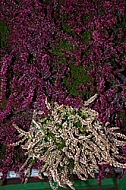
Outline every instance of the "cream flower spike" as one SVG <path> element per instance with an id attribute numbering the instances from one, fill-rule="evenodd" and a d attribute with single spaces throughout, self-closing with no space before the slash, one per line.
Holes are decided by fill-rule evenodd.
<path id="1" fill-rule="evenodd" d="M 40 169 L 39 173 L 39 177 L 42 178 L 42 173 L 46 172 L 52 189 L 58 189 L 58 186 L 64 187 L 68 186 L 72 189 L 75 190 L 73 184 L 70 180 L 70 175 L 73 174 L 77 175 L 79 179 L 84 180 L 88 179 L 88 176 L 95 177 L 94 171 L 99 171 L 99 165 L 103 163 L 108 164 L 113 167 L 126 168 L 126 164 L 119 162 L 119 158 L 126 160 L 119 152 L 119 147 L 126 144 L 126 136 L 116 131 L 118 129 L 108 127 L 108 121 L 104 126 L 98 119 L 98 112 L 88 107 L 88 105 L 96 99 L 98 95 L 96 94 L 85 102 L 82 108 L 76 109 L 69 106 L 63 105 L 59 105 L 55 102 L 53 105 L 48 103 L 47 97 L 45 101 L 48 108 L 53 111 L 44 118 L 37 120 L 36 116 L 40 113 L 35 110 L 33 114 L 33 119 L 28 133 L 21 129 L 15 124 L 12 125 L 16 128 L 23 140 L 15 143 L 15 146 L 25 141 L 25 145 L 21 145 L 22 149 L 26 151 L 27 158 L 21 169 L 22 169 L 27 165 L 29 166 L 28 171 L 25 177 L 28 178 L 30 174 L 31 163 L 36 160 L 42 160 L 43 164 Z M 57 187 L 53 187 L 53 181 L 57 182 Z"/>

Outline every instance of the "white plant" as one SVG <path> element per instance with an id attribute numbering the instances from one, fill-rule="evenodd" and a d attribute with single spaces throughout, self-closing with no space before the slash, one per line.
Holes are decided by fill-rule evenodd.
<path id="1" fill-rule="evenodd" d="M 97 95 L 95 95 L 83 104 L 83 108 L 77 109 L 64 105 L 59 105 L 55 102 L 54 104 L 49 104 L 46 98 L 46 103 L 47 107 L 51 110 L 51 114 L 44 118 L 39 120 L 36 119 L 36 116 L 41 113 L 34 110 L 33 118 L 29 132 L 26 132 L 18 127 L 14 122 L 13 125 L 17 130 L 22 138 L 19 142 L 13 144 L 15 146 L 25 141 L 25 145 L 21 145 L 26 151 L 27 158 L 26 162 L 22 165 L 21 170 L 27 165 L 29 166 L 26 175 L 26 179 L 29 177 L 32 166 L 32 161 L 37 159 L 43 161 L 43 165 L 41 167 L 39 171 L 39 177 L 42 178 L 42 173 L 46 171 L 52 189 L 58 189 L 58 186 L 65 187 L 67 184 L 71 189 L 75 189 L 70 179 L 71 174 L 76 174 L 80 180 L 87 180 L 89 176 L 94 178 L 95 176 L 94 172 L 95 170 L 99 171 L 99 165 L 103 163 L 108 164 L 112 166 L 122 168 L 126 168 L 126 164 L 121 163 L 118 161 L 120 157 L 118 147 L 126 144 L 126 136 L 118 132 L 118 128 L 107 128 L 108 123 L 104 126 L 98 120 L 98 112 L 88 107 L 91 102 L 94 101 Z M 57 187 L 53 187 L 53 181 L 57 182 Z"/>

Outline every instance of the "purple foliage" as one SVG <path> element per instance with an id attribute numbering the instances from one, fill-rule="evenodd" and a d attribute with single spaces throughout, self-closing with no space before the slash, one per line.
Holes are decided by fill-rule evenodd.
<path id="1" fill-rule="evenodd" d="M 126 5 L 124 0 L 120 0 L 118 4 L 118 0 L 106 1 L 94 0 L 96 1 L 72 0 L 53 0 L 48 3 L 42 2 L 38 0 L 24 0 L 20 1 L 12 0 L 1 0 L 1 10 L 0 17 L 6 24 L 11 26 L 12 31 L 8 41 L 8 48 L 5 50 L 1 48 L 0 73 L 0 142 L 6 146 L 9 143 L 15 142 L 17 140 L 17 134 L 11 125 L 13 121 L 24 129 L 28 130 L 32 117 L 33 109 L 37 109 L 43 111 L 45 115 L 49 112 L 44 101 L 46 96 L 51 101 L 57 101 L 61 104 L 64 103 L 76 107 L 81 107 L 82 99 L 85 100 L 83 96 L 71 97 L 63 82 L 63 78 L 70 73 L 70 64 L 74 64 L 78 66 L 83 65 L 84 68 L 87 69 L 90 80 L 86 85 L 83 81 L 78 88 L 79 91 L 91 94 L 99 93 L 99 98 L 90 106 L 100 112 L 99 119 L 104 123 L 109 121 L 112 126 L 119 126 L 124 133 L 126 121 L 125 117 L 126 111 L 126 77 L 125 73 L 126 67 L 126 40 L 125 36 L 126 28 L 126 21 L 125 17 Z M 23 154 L 18 150 L 14 150 L 6 147 L 4 158 L 0 163 L 0 169 L 5 175 L 8 170 L 20 168 L 21 163 L 23 163 Z M 75 48 L 71 51 L 65 50 L 60 53 L 67 59 L 66 63 L 59 63 L 60 55 L 54 55 L 52 52 L 52 47 L 57 48 L 57 42 L 66 40 Z M 99 176 L 103 174 L 102 168 Z M 15 159 L 20 153 L 20 158 Z M 86 31 L 87 37 L 84 36 Z M 67 29 L 63 28 L 67 25 Z"/>

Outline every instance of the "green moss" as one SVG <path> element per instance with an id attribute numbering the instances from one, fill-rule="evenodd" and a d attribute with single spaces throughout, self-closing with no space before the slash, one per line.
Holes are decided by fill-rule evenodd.
<path id="1" fill-rule="evenodd" d="M 6 151 L 6 146 L 2 144 L 0 144 L 0 151 L 1 149 L 0 154 L 0 159 L 4 158 L 4 155 Z"/>
<path id="2" fill-rule="evenodd" d="M 72 33 L 72 31 L 70 27 L 64 22 L 62 22 L 62 27 L 64 31 L 70 34 Z"/>
<path id="3" fill-rule="evenodd" d="M 88 83 L 90 79 L 88 75 L 86 70 L 85 70 L 83 66 L 79 66 L 71 65 L 70 67 L 71 71 L 70 75 L 68 77 L 64 78 L 64 80 L 63 81 L 68 90 L 70 94 L 70 95 L 75 96 L 79 95 L 78 86 L 82 83 L 86 84 Z M 70 85 L 70 79 L 72 79 L 72 83 Z"/>
<path id="4" fill-rule="evenodd" d="M 90 16 L 88 14 L 84 14 L 86 15 L 82 16 L 82 20 L 84 25 L 88 23 L 87 22 L 90 20 Z"/>
<path id="5" fill-rule="evenodd" d="M 90 44 L 89 43 L 89 39 L 90 40 L 92 36 L 91 32 L 87 29 L 88 30 L 85 30 L 84 34 L 82 36 L 82 42 L 86 45 Z"/>
<path id="6" fill-rule="evenodd" d="M 3 110 L 5 108 L 8 101 L 5 97 L 4 100 L 2 104 L 0 104 L 0 110 Z"/>
<path id="7" fill-rule="evenodd" d="M 76 33 L 72 31 L 71 27 L 69 26 L 64 22 L 63 21 L 61 25 L 63 30 L 63 31 L 67 33 L 68 34 L 69 34 L 75 38 L 77 37 Z"/>
<path id="8" fill-rule="evenodd" d="M 85 50 L 86 51 L 82 50 L 82 54 L 88 56 L 90 54 L 92 47 L 93 46 L 87 46 L 89 47 Z"/>
<path id="9" fill-rule="evenodd" d="M 57 42 L 57 48 L 53 46 L 52 45 L 51 52 L 54 56 L 55 55 L 63 56 L 63 55 L 62 51 L 65 50 L 72 51 L 74 49 L 72 45 L 67 41 L 65 40 L 66 41 L 61 41 Z"/>
<path id="10" fill-rule="evenodd" d="M 60 64 L 61 63 L 66 63 L 66 58 L 63 52 L 64 51 L 73 51 L 74 49 L 72 45 L 66 40 L 62 41 L 57 41 L 57 47 L 52 46 L 51 49 L 51 54 L 55 56 L 59 56 L 60 60 L 58 63 Z"/>
<path id="11" fill-rule="evenodd" d="M 11 30 L 10 26 L 7 26 L 1 19 L 0 21 L 0 36 L 1 40 L 0 45 L 1 48 L 5 48 L 7 45 L 8 40 Z"/>
<path id="12" fill-rule="evenodd" d="M 61 8 L 62 3 L 59 1 L 58 2 L 58 6 L 57 4 L 56 10 L 59 12 Z"/>
<path id="13" fill-rule="evenodd" d="M 67 20 L 68 18 L 67 14 L 60 14 L 60 17 L 63 21 L 64 19 Z"/>
<path id="14" fill-rule="evenodd" d="M 52 83 L 54 86 L 56 79 L 54 78 L 50 78 L 51 85 Z"/>
<path id="15" fill-rule="evenodd" d="M 59 41 L 59 48 L 63 50 L 63 49 L 66 50 L 72 51 L 74 49 L 72 45 L 66 40 L 64 41 Z"/>
<path id="16" fill-rule="evenodd" d="M 53 45 L 51 49 L 51 53 L 52 55 L 61 56 L 62 58 L 63 54 L 62 52 L 61 49 L 57 48 L 56 49 Z"/>

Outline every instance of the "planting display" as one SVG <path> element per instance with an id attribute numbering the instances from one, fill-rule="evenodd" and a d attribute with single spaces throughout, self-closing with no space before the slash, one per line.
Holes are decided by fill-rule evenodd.
<path id="1" fill-rule="evenodd" d="M 113 149 L 109 144 L 108 156 L 110 151 L 110 159 L 115 149 L 115 163 L 119 163 L 123 165 L 117 165 L 112 161 L 106 162 L 103 155 L 96 156 L 95 160 L 99 169 L 99 175 L 97 176 L 99 181 L 105 177 L 105 168 L 109 168 L 111 172 L 115 167 L 123 168 L 123 173 L 125 172 L 126 156 L 125 133 L 126 135 L 126 39 L 126 4 L 124 0 L 65 0 L 1 0 L 0 5 L 0 36 L 1 40 L 0 47 L 0 151 L 0 170 L 3 174 L 2 178 L 5 179 L 8 171 L 15 170 L 13 171 L 18 172 L 22 165 L 26 163 L 27 157 L 25 150 L 19 143 L 18 146 L 8 146 L 21 140 L 17 130 L 22 130 L 25 134 L 29 134 L 33 121 L 37 122 L 42 121 L 46 118 L 51 117 L 52 111 L 46 104 L 46 97 L 50 105 L 57 105 L 57 107 L 64 105 L 64 109 L 72 109 L 78 110 L 83 109 L 85 101 L 97 94 L 97 98 L 88 105 L 89 111 L 94 110 L 97 116 L 97 124 L 93 123 L 94 129 L 89 129 L 92 141 L 89 139 L 86 140 L 94 143 L 96 139 L 96 135 L 98 135 L 97 151 L 100 150 L 100 146 L 105 145 L 104 142 L 109 142 L 113 143 Z M 40 169 L 44 166 L 44 156 L 43 159 L 37 159 L 29 164 L 34 167 Z M 50 177 L 55 180 L 60 184 L 64 184 L 52 173 Z M 49 124 L 41 123 L 41 127 L 42 131 L 47 129 Z M 52 134 L 53 127 L 49 127 L 50 133 L 47 133 L 47 142 L 50 134 Z M 70 128 L 74 130 L 75 126 L 72 119 Z M 82 132 L 77 125 L 78 130 L 83 133 L 85 129 L 81 124 Z M 36 139 L 36 134 L 40 132 L 36 128 L 34 136 Z M 33 118 L 35 113 L 42 113 L 37 115 L 34 121 Z M 42 154 L 46 153 L 48 147 L 45 147 Z M 62 146 L 65 138 L 62 137 L 63 142 L 58 143 Z M 83 149 L 84 142 L 78 147 Z M 95 152 L 93 149 L 91 156 L 95 156 Z M 23 179 L 23 170 L 19 173 Z M 103 159 L 103 164 L 97 164 Z M 57 143 L 55 138 L 50 140 Z M 105 141 L 101 141 L 102 134 Z M 23 169 L 28 167 L 28 162 Z M 68 117 L 65 122 L 69 122 Z M 62 166 L 63 171 L 66 168 Z M 79 177 L 81 175 L 75 172 Z M 38 144 L 33 148 L 37 148 Z"/>
<path id="2" fill-rule="evenodd" d="M 65 184 L 69 186 L 71 189 L 75 190 L 73 184 L 70 180 L 70 176 L 73 174 L 77 175 L 79 179 L 83 180 L 87 180 L 90 176 L 95 178 L 95 172 L 100 170 L 100 164 L 108 165 L 122 168 L 126 168 L 126 164 L 123 164 L 118 161 L 122 155 L 119 155 L 119 146 L 126 144 L 126 136 L 116 131 L 120 129 L 116 127 L 107 130 L 107 122 L 103 128 L 103 124 L 99 122 L 97 118 L 98 114 L 99 113 L 87 107 L 97 96 L 97 94 L 87 101 L 82 108 L 78 109 L 63 105 L 58 105 L 55 101 L 54 105 L 50 105 L 46 100 L 46 104 L 51 113 L 46 117 L 42 119 L 36 120 L 37 115 L 41 115 L 41 112 L 34 111 L 32 122 L 29 131 L 27 132 L 21 129 L 13 122 L 13 125 L 19 133 L 21 140 L 11 145 L 12 146 L 16 146 L 22 143 L 24 144 L 20 146 L 25 150 L 25 155 L 27 155 L 27 159 L 20 169 L 21 171 L 28 164 L 28 168 L 25 175 L 25 183 L 30 175 L 33 164 L 37 160 L 44 161 L 39 171 L 38 175 L 41 180 L 42 178 L 42 174 L 46 172 L 52 189 L 56 190 L 59 186 L 65 188 Z M 57 182 L 57 187 L 53 186 L 53 181 Z"/>

